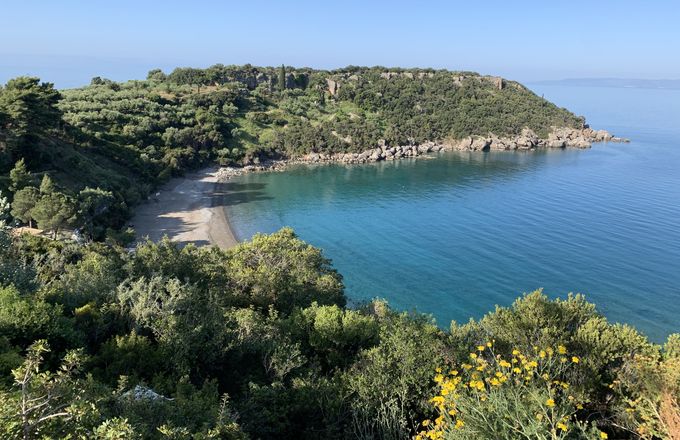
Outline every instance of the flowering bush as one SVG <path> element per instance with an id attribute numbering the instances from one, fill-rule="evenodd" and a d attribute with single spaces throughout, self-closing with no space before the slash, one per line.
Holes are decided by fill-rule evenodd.
<path id="1" fill-rule="evenodd" d="M 583 406 L 583 399 L 571 390 L 570 384 L 565 381 L 570 369 L 580 362 L 579 357 L 570 355 L 564 346 L 541 348 L 535 346 L 532 353 L 523 353 L 515 349 L 507 359 L 494 352 L 493 342 L 488 342 L 469 354 L 469 361 L 456 366 L 447 372 L 438 369 L 434 380 L 438 385 L 440 393 L 431 399 L 438 415 L 434 420 L 426 420 L 422 422 L 423 429 L 415 439 L 514 439 L 518 438 L 535 439 L 556 439 L 577 436 L 583 438 L 607 438 L 606 434 L 576 420 L 575 415 Z"/>
<path id="2" fill-rule="evenodd" d="M 675 352 L 675 347 L 680 341 L 680 335 L 671 335 L 661 356 L 653 356 L 635 355 L 625 363 L 618 376 L 609 387 L 623 397 L 623 414 L 619 414 L 619 418 L 625 422 L 626 427 L 643 439 L 661 438 L 675 440 L 680 439 L 680 353 Z"/>

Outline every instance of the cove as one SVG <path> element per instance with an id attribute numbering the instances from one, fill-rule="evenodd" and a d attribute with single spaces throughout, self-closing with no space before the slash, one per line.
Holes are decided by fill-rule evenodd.
<path id="1" fill-rule="evenodd" d="M 538 93 L 585 116 L 594 128 L 603 128 L 632 140 L 630 144 L 595 144 L 591 150 L 540 150 L 529 152 L 447 152 L 422 159 L 359 165 L 290 166 L 286 171 L 243 175 L 230 181 L 227 213 L 236 235 L 243 240 L 258 232 L 271 232 L 290 225 L 302 239 L 322 249 L 343 276 L 349 298 L 355 302 L 382 296 L 395 308 L 431 313 L 444 328 L 451 320 L 464 321 L 482 316 L 496 305 L 508 306 L 520 294 L 541 288 L 551 297 L 581 292 L 611 320 L 634 325 L 658 342 L 675 328 L 680 311 L 680 141 L 680 91 L 544 86 Z"/>

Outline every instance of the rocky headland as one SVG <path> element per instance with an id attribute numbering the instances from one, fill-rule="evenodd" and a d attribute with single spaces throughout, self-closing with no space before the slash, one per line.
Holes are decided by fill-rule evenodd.
<path id="1" fill-rule="evenodd" d="M 581 128 L 562 127 L 553 129 L 546 138 L 540 138 L 532 129 L 525 128 L 519 135 L 512 137 L 501 137 L 491 134 L 487 136 L 469 136 L 462 139 L 436 142 L 431 141 L 415 145 L 388 146 L 385 142 L 380 142 L 378 146 L 358 153 L 349 152 L 345 153 L 325 153 L 313 152 L 299 157 L 276 160 L 256 161 L 241 167 L 223 167 L 218 172 L 218 179 L 227 180 L 231 177 L 250 172 L 265 171 L 282 171 L 288 164 L 297 163 L 333 163 L 356 164 L 395 160 L 418 157 L 431 153 L 446 151 L 504 151 L 521 150 L 525 151 L 546 148 L 573 148 L 584 149 L 591 148 L 593 143 L 604 142 L 629 142 L 628 139 L 614 136 L 605 130 L 595 130 L 589 127 Z"/>
<path id="2" fill-rule="evenodd" d="M 364 163 L 415 157 L 429 153 L 443 151 L 482 151 L 529 150 L 543 148 L 590 148 L 595 142 L 629 142 L 628 139 L 613 136 L 605 130 L 594 130 L 588 127 L 580 129 L 566 127 L 553 129 L 546 139 L 541 138 L 531 130 L 527 128 L 522 131 L 520 135 L 513 137 L 499 137 L 492 134 L 487 136 L 469 136 L 459 140 L 436 142 L 427 142 L 417 145 L 388 146 L 383 143 L 372 149 L 366 150 L 360 153 L 337 153 L 333 154 L 311 153 L 294 160 L 298 162 L 315 163 L 321 162 Z"/>

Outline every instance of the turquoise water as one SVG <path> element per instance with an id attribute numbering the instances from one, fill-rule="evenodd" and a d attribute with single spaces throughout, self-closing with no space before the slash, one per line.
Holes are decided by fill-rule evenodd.
<path id="1" fill-rule="evenodd" d="M 634 141 L 629 144 L 595 144 L 591 150 L 561 150 L 526 152 L 444 153 L 435 158 L 363 165 L 297 166 L 285 172 L 245 175 L 229 184 L 233 192 L 227 208 L 238 238 L 248 238 L 256 232 L 272 232 L 283 226 L 292 226 L 301 238 L 324 249 L 344 278 L 349 298 L 356 300 L 384 297 L 397 309 L 414 309 L 434 315 L 440 325 L 480 317 L 497 305 L 509 305 L 520 294 L 542 287 L 549 296 L 564 296 L 569 292 L 583 292 L 610 320 L 634 324 L 657 342 L 680 326 L 680 91 L 542 86 L 537 93 L 588 118 L 593 128 L 604 128 Z"/>

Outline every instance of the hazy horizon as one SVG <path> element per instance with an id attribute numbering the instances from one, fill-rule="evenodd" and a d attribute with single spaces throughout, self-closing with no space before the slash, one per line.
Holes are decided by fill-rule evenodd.
<path id="1" fill-rule="evenodd" d="M 18 75 L 34 75 L 63 88 L 87 84 L 92 77 L 100 76 L 119 81 L 144 78 L 148 70 L 159 67 L 167 71 L 180 66 L 206 67 L 215 64 L 287 65 L 331 69 L 352 65 L 444 68 L 454 70 L 469 70 L 526 82 L 575 78 L 606 78 L 657 79 L 680 78 L 680 60 L 666 49 L 680 45 L 680 35 L 674 29 L 680 6 L 670 1 L 655 2 L 652 6 L 631 1 L 590 3 L 582 1 L 554 5 L 531 1 L 508 10 L 502 2 L 491 1 L 484 4 L 455 4 L 433 0 L 420 8 L 401 1 L 349 2 L 321 7 L 307 0 L 291 5 L 265 1 L 255 9 L 245 4 L 203 1 L 188 7 L 178 1 L 136 3 L 128 0 L 106 5 L 73 0 L 57 3 L 43 1 L 8 4 L 4 7 L 0 41 L 11 42 L 0 46 L 0 84 Z"/>

